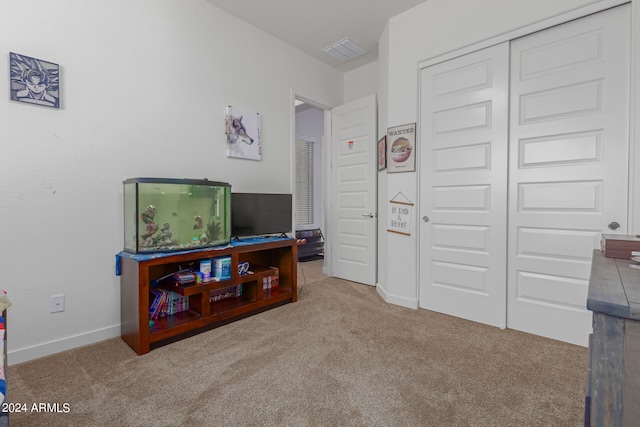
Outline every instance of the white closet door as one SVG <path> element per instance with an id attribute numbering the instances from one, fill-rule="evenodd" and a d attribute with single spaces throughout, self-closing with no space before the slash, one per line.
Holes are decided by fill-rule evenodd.
<path id="1" fill-rule="evenodd" d="M 508 95 L 509 43 L 504 43 L 426 68 L 421 71 L 421 158 L 420 221 L 424 221 L 420 228 L 420 307 L 504 328 L 506 316 L 506 255 Z"/>
<path id="2" fill-rule="evenodd" d="M 628 137 L 630 6 L 622 6 L 512 41 L 511 49 L 511 99 L 509 181 L 509 220 L 508 327 L 580 345 L 586 345 L 591 328 L 591 314 L 585 309 L 592 250 L 598 248 L 601 233 L 625 233 L 627 224 Z M 612 222 L 620 223 L 620 228 L 614 231 L 607 227 Z"/>

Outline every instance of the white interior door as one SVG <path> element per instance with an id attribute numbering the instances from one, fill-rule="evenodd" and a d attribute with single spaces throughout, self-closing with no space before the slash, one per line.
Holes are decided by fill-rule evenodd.
<path id="1" fill-rule="evenodd" d="M 591 314 L 585 309 L 592 250 L 598 248 L 601 233 L 626 233 L 627 219 L 630 21 L 629 6 L 622 6 L 512 41 L 511 86 L 509 223 L 508 327 L 585 346 L 591 329 Z M 612 222 L 620 223 L 620 228 L 614 231 L 607 227 Z"/>
<path id="2" fill-rule="evenodd" d="M 420 229 L 420 307 L 504 328 L 506 317 L 507 152 L 509 44 L 504 43 L 426 68 L 421 71 L 421 156 L 420 217 L 422 221 Z"/>
<path id="3" fill-rule="evenodd" d="M 377 145 L 376 100 L 375 95 L 332 109 L 331 164 L 331 222 L 330 235 L 332 276 L 373 286 L 376 282 L 377 220 Z"/>

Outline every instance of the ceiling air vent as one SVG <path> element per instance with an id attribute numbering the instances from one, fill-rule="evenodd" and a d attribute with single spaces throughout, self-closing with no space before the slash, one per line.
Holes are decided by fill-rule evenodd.
<path id="1" fill-rule="evenodd" d="M 332 44 L 329 46 L 324 48 L 323 51 L 328 54 L 342 62 L 346 62 L 357 57 L 367 53 L 367 50 L 358 45 L 348 37 L 347 38 Z"/>

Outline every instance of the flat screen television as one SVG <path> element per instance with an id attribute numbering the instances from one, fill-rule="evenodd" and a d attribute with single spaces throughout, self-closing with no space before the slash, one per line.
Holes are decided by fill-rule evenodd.
<path id="1" fill-rule="evenodd" d="M 232 193 L 230 206 L 231 208 L 231 237 L 238 237 L 274 235 L 292 232 L 292 194 L 256 193 Z"/>

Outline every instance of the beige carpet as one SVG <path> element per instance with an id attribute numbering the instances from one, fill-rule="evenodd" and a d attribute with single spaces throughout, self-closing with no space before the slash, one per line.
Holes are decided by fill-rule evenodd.
<path id="1" fill-rule="evenodd" d="M 502 330 L 423 310 L 412 310 L 386 304 L 372 287 L 335 279 L 307 280 L 296 304 L 289 304 L 160 348 L 139 357 L 118 338 L 14 366 L 9 368 L 9 395 L 12 402 L 69 404 L 69 413 L 11 413 L 11 426 L 176 426 L 180 425 L 279 426 L 578 426 L 582 425 L 587 349 L 509 330 Z"/>

